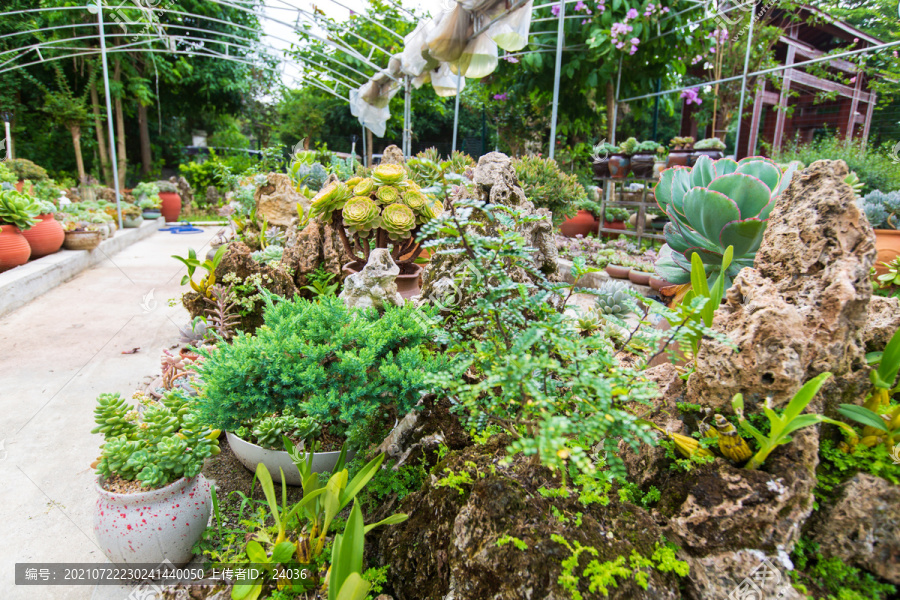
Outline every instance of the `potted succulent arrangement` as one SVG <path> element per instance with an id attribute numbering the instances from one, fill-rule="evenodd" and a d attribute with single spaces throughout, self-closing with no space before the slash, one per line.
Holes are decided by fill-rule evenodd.
<path id="1" fill-rule="evenodd" d="M 566 219 L 560 226 L 560 231 L 564 236 L 572 238 L 580 236 L 584 237 L 588 235 L 592 232 L 596 232 L 598 228 L 598 221 L 596 217 L 600 212 L 600 205 L 594 201 L 586 200 L 582 200 L 577 205 L 578 210 L 575 216 Z"/>
<path id="2" fill-rule="evenodd" d="M 610 178 L 610 169 L 609 162 L 611 157 L 620 151 L 618 146 L 607 142 L 603 142 L 593 147 L 592 160 L 593 158 L 592 167 L 594 176 L 598 178 Z"/>
<path id="3" fill-rule="evenodd" d="M 30 229 L 37 221 L 36 217 L 39 213 L 41 208 L 34 199 L 13 189 L 1 189 L 0 194 L 0 272 L 25 264 L 31 256 L 31 248 L 26 238 L 22 235 L 22 231 Z"/>
<path id="4" fill-rule="evenodd" d="M 99 246 L 104 238 L 101 226 L 88 221 L 70 220 L 66 220 L 63 225 L 65 238 L 63 244 L 64 248 L 71 250 L 92 250 Z"/>
<path id="5" fill-rule="evenodd" d="M 15 186 L 17 191 L 23 192 L 27 184 L 30 188 L 30 183 L 36 181 L 43 181 L 48 179 L 47 171 L 42 167 L 27 159 L 20 158 L 6 161 L 8 168 L 16 175 L 17 181 Z"/>
<path id="6" fill-rule="evenodd" d="M 675 137 L 671 139 L 669 145 L 671 149 L 666 159 L 666 168 L 677 166 L 690 166 L 693 164 L 692 155 L 694 141 L 694 137 Z"/>
<path id="7" fill-rule="evenodd" d="M 637 149 L 639 144 L 635 138 L 631 137 L 622 143 L 618 148 L 618 152 L 610 157 L 609 166 L 611 177 L 617 179 L 622 179 L 626 177 L 630 171 L 631 163 L 631 158 Z"/>
<path id="8" fill-rule="evenodd" d="M 726 148 L 725 143 L 719 139 L 714 137 L 700 140 L 693 144 L 693 161 L 695 162 L 699 157 L 704 155 L 709 157 L 712 160 L 717 160 L 723 157 L 723 152 Z"/>
<path id="9" fill-rule="evenodd" d="M 139 201 L 137 205 L 142 211 L 142 217 L 149 220 L 153 220 L 158 218 L 162 215 L 160 211 L 161 203 L 158 195 L 146 197 Z"/>
<path id="10" fill-rule="evenodd" d="M 400 268 L 400 274 L 396 280 L 399 293 L 406 298 L 418 294 L 421 266 L 414 263 L 424 248 L 415 241 L 421 226 L 443 213 L 442 203 L 423 192 L 418 184 L 407 178 L 407 171 L 401 165 L 378 165 L 369 178 L 354 177 L 344 183 L 336 182 L 325 187 L 313 198 L 308 218 L 320 217 L 327 223 L 333 224 L 339 233 L 346 252 L 356 259 L 344 266 L 345 272 L 351 273 L 361 271 L 368 260 L 371 250 L 378 248 L 392 248 L 391 256 Z"/>
<path id="11" fill-rule="evenodd" d="M 125 204 L 122 209 L 123 223 L 123 228 L 135 228 L 140 227 L 143 222 L 142 209 L 136 205 L 132 204 Z"/>
<path id="12" fill-rule="evenodd" d="M 631 270 L 628 275 L 628 279 L 633 283 L 648 286 L 651 278 L 655 272 L 654 265 L 638 262 Z"/>
<path id="13" fill-rule="evenodd" d="M 55 253 L 61 248 L 65 238 L 65 234 L 61 225 L 54 217 L 56 206 L 51 202 L 39 199 L 36 203 L 39 208 L 38 221 L 34 226 L 22 232 L 31 249 L 31 258 L 35 259 Z"/>
<path id="14" fill-rule="evenodd" d="M 609 259 L 609 264 L 605 267 L 605 271 L 613 278 L 618 279 L 628 279 L 631 269 L 638 264 L 628 256 L 618 253 Z"/>
<path id="15" fill-rule="evenodd" d="M 900 224 L 900 191 L 894 191 L 886 193 L 875 189 L 857 200 L 861 208 L 865 213 L 875 232 L 877 256 L 875 268 L 879 276 L 888 273 L 887 264 L 895 260 L 900 254 L 900 232 L 897 228 Z"/>
<path id="16" fill-rule="evenodd" d="M 113 564 L 160 563 L 167 560 L 177 565 L 187 564 L 193 556 L 192 548 L 205 531 L 211 511 L 210 483 L 200 474 L 204 459 L 218 454 L 218 433 L 199 425 L 188 401 L 183 395 L 170 392 L 157 401 L 136 393 L 140 408 L 133 406 L 116 394 L 101 394 L 94 412 L 97 426 L 91 433 L 101 433 L 104 438 L 99 459 L 94 464 L 98 478 L 96 489 L 99 496 L 94 516 L 94 531 L 102 551 Z"/>
<path id="17" fill-rule="evenodd" d="M 638 144 L 631 159 L 631 167 L 633 176 L 637 178 L 647 179 L 652 177 L 655 161 L 655 157 L 660 144 L 654 141 L 645 141 Z"/>
<path id="18" fill-rule="evenodd" d="M 160 208 L 161 213 L 167 222 L 177 222 L 182 208 L 181 199 L 177 192 L 177 188 L 173 183 L 166 181 L 160 181 L 155 184 L 159 190 L 158 196 L 161 203 Z"/>
<path id="19" fill-rule="evenodd" d="M 604 216 L 603 227 L 609 229 L 626 230 L 626 225 L 625 221 L 629 218 L 630 214 L 626 208 L 616 207 L 607 208 Z M 611 237 L 615 234 L 604 232 L 604 237 Z"/>

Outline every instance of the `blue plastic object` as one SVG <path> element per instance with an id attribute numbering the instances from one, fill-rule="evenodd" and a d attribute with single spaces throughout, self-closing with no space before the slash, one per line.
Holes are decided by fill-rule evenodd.
<path id="1" fill-rule="evenodd" d="M 181 224 L 175 226 L 167 227 L 160 228 L 159 231 L 167 231 L 173 234 L 188 234 L 199 233 L 203 231 L 202 229 L 194 227 L 188 222 L 183 222 L 183 225 Z"/>

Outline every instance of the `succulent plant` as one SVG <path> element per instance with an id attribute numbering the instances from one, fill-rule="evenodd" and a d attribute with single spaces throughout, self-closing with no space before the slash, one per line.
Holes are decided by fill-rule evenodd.
<path id="1" fill-rule="evenodd" d="M 655 267 L 661 277 L 673 283 L 684 284 L 690 281 L 691 255 L 696 253 L 701 257 L 707 277 L 712 281 L 721 269 L 723 253 L 731 245 L 734 250 L 734 260 L 726 271 L 726 289 L 742 267 L 752 266 L 776 200 L 789 184 L 796 167 L 791 165 L 785 173 L 772 161 L 761 157 L 749 157 L 737 162 L 730 159 L 711 160 L 702 155 L 693 168 L 679 167 L 664 170 L 654 190 L 657 202 L 671 220 L 664 228 L 666 242 L 661 249 Z"/>
<path id="2" fill-rule="evenodd" d="M 629 293 L 630 285 L 624 282 L 616 281 L 607 281 L 599 289 L 596 299 L 596 309 L 598 313 L 620 317 L 622 317 L 632 312 L 630 304 L 632 301 Z"/>
<path id="3" fill-rule="evenodd" d="M 355 196 L 368 196 L 375 190 L 376 186 L 374 180 L 371 178 L 353 178 L 358 180 L 356 184 L 351 188 Z M 350 186 L 350 180 L 346 185 Z"/>
<path id="4" fill-rule="evenodd" d="M 399 202 L 401 199 L 399 190 L 395 187 L 391 186 L 382 186 L 377 189 L 376 194 L 376 198 L 381 205 L 390 205 Z"/>
<path id="5" fill-rule="evenodd" d="M 871 226 L 876 229 L 897 229 L 900 225 L 897 220 L 900 215 L 900 191 L 895 191 L 886 193 L 879 190 L 874 190 L 861 198 L 857 198 L 857 202 L 860 207 L 865 213 Z"/>
<path id="6" fill-rule="evenodd" d="M 336 182 L 325 187 L 313 198 L 310 209 L 310 218 L 321 216 L 326 223 L 331 223 L 333 211 L 342 209 L 351 196 L 351 192 L 344 183 Z"/>
<path id="7" fill-rule="evenodd" d="M 639 145 L 638 141 L 634 137 L 630 137 L 620 144 L 619 148 L 620 152 L 626 155 L 633 155 L 636 151 Z"/>
<path id="8" fill-rule="evenodd" d="M 382 214 L 382 222 L 381 226 L 388 234 L 391 239 L 396 241 L 404 239 L 408 237 L 409 233 L 416 225 L 416 217 L 412 210 L 408 206 L 398 203 L 389 205 L 385 208 Z"/>
<path id="9" fill-rule="evenodd" d="M 250 258 L 257 262 L 268 265 L 272 263 L 280 262 L 283 256 L 284 250 L 283 246 L 276 244 L 270 244 L 264 249 L 251 253 Z"/>
<path id="10" fill-rule="evenodd" d="M 252 434 L 258 445 L 264 448 L 275 450 L 283 450 L 282 436 L 286 436 L 292 439 L 307 439 L 319 432 L 320 428 L 316 421 L 308 417 L 301 418 L 288 414 L 278 416 L 271 416 L 261 419 L 252 429 Z"/>
<path id="11" fill-rule="evenodd" d="M 418 212 L 422 210 L 428 202 L 427 196 L 418 191 L 409 190 L 402 193 L 402 202 L 415 211 Z"/>
<path id="12" fill-rule="evenodd" d="M 708 138 L 697 141 L 693 146 L 694 150 L 713 150 L 724 151 L 726 148 L 726 144 L 719 139 L 714 137 L 715 138 Z"/>
<path id="13" fill-rule="evenodd" d="M 328 173 L 324 166 L 318 163 L 308 163 L 297 161 L 293 161 L 290 166 L 290 176 L 295 186 L 305 186 L 311 190 L 316 191 L 320 190 L 328 176 Z"/>
<path id="14" fill-rule="evenodd" d="M 41 209 L 40 205 L 30 196 L 18 192 L 14 190 L 0 190 L 0 225 L 5 224 L 13 225 L 17 227 L 21 230 L 26 230 L 32 227 L 38 221 L 34 218 L 40 213 Z"/>
<path id="15" fill-rule="evenodd" d="M 368 196 L 355 196 L 347 202 L 342 212 L 344 223 L 352 233 L 358 233 L 367 237 L 372 230 L 378 228 L 381 224 L 381 219 L 378 206 Z"/>
<path id="16" fill-rule="evenodd" d="M 373 178 L 378 185 L 389 185 L 400 182 L 406 178 L 406 171 L 401 165 L 387 164 L 377 165 L 373 171 Z"/>

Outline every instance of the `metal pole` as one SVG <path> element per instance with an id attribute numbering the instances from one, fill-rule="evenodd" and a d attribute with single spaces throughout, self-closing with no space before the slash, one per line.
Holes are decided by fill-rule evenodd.
<path id="1" fill-rule="evenodd" d="M 564 36 L 565 2 L 561 0 L 558 5 L 560 9 L 558 16 L 558 22 L 557 41 L 555 63 L 553 95 L 551 118 L 550 145 L 548 154 L 550 159 L 554 159 L 555 155 L 556 133 L 558 113 L 560 74 Z"/>
<path id="2" fill-rule="evenodd" d="M 5 158 L 12 158 L 12 142 L 10 125 L 9 121 L 4 121 L 5 129 L 5 135 L 6 147 Z"/>
<path id="3" fill-rule="evenodd" d="M 366 127 L 363 125 L 362 132 L 363 156 L 361 161 L 364 166 L 368 167 L 367 136 Z"/>
<path id="4" fill-rule="evenodd" d="M 621 76 L 622 68 L 622 56 L 620 55 L 614 101 L 612 115 L 612 122 L 610 125 L 610 136 L 611 138 L 610 143 L 615 145 L 616 135 L 617 118 L 618 106 L 618 101 L 620 93 Z"/>
<path id="5" fill-rule="evenodd" d="M 98 8 L 98 15 L 99 35 L 101 51 L 102 68 L 104 79 L 110 148 L 109 149 L 114 179 L 114 186 L 119 228 L 123 228 L 122 212 L 120 202 L 120 193 L 116 152 L 116 145 L 114 129 L 107 57 L 106 50 L 103 16 L 103 0 L 96 0 L 96 4 Z"/>
<path id="6" fill-rule="evenodd" d="M 452 141 L 452 152 L 455 152 L 457 148 L 458 122 L 459 114 L 459 99 L 461 86 L 461 82 L 463 77 L 460 73 L 458 76 L 455 103 L 454 121 Z"/>
<path id="7" fill-rule="evenodd" d="M 408 75 L 405 79 L 405 114 L 404 121 L 405 125 L 403 134 L 404 148 L 404 155 L 408 158 L 412 155 L 411 142 L 412 113 L 411 104 L 411 79 Z"/>
<path id="8" fill-rule="evenodd" d="M 747 46 L 745 54 L 743 73 L 741 83 L 741 92 L 737 115 L 737 123 L 734 150 L 734 158 L 738 159 L 740 137 L 742 121 L 742 114 L 745 96 L 748 69 L 753 36 L 753 27 L 755 12 L 755 2 L 750 13 L 750 20 L 747 38 Z"/>

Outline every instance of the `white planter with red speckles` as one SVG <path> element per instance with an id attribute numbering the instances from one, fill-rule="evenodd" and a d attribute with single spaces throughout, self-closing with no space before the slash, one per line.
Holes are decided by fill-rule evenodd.
<path id="1" fill-rule="evenodd" d="M 167 560 L 179 566 L 187 564 L 193 556 L 192 549 L 207 527 L 211 511 L 210 483 L 201 475 L 193 478 L 182 478 L 163 488 L 151 491 L 128 494 L 119 494 L 106 491 L 98 482 L 96 486 L 99 496 L 95 513 L 94 531 L 101 548 L 111 562 L 117 564 L 151 563 L 158 564 Z"/>

